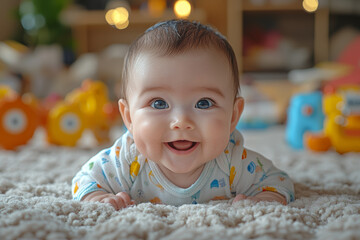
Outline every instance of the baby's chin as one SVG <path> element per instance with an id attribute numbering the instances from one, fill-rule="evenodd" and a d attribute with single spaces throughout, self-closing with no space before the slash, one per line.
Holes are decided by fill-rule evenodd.
<path id="1" fill-rule="evenodd" d="M 159 166 L 160 169 L 165 177 L 171 182 L 175 185 L 181 188 L 188 188 L 194 184 L 199 178 L 204 168 L 205 164 L 203 164 L 200 166 L 195 167 L 197 168 L 179 169 L 180 168 L 172 169 L 171 167 Z"/>
<path id="2" fill-rule="evenodd" d="M 207 163 L 204 163 L 192 166 L 185 165 L 183 166 L 178 166 L 180 165 L 175 166 L 171 164 L 163 164 L 159 163 L 157 164 L 164 173 L 165 170 L 168 174 L 181 175 L 185 175 L 183 176 L 190 175 L 191 175 L 202 170 L 206 164 Z"/>

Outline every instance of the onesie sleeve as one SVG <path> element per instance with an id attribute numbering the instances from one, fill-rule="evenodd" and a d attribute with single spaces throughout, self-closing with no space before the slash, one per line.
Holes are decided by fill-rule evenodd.
<path id="1" fill-rule="evenodd" d="M 229 171 L 236 174 L 234 178 L 233 189 L 236 195 L 239 194 L 244 194 L 248 196 L 253 196 L 264 191 L 270 191 L 279 193 L 286 197 L 287 203 L 294 201 L 294 186 L 289 176 L 284 172 L 275 167 L 271 161 L 260 154 L 251 150 L 245 148 L 240 144 L 234 144 L 231 153 L 231 167 L 234 168 Z"/>
<path id="2" fill-rule="evenodd" d="M 73 199 L 80 200 L 86 195 L 95 191 L 102 191 L 115 194 L 119 192 L 129 192 L 133 181 L 132 180 L 130 172 L 131 157 L 133 141 L 127 132 L 114 143 L 112 147 L 103 150 L 91 158 L 88 162 L 84 164 L 79 172 L 75 176 L 72 181 L 72 191 Z"/>

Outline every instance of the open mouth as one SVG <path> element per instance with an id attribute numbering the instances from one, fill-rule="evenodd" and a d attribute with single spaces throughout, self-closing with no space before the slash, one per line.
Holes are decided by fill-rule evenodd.
<path id="1" fill-rule="evenodd" d="M 179 141 L 175 141 L 166 143 L 166 144 L 170 149 L 171 150 L 178 152 L 188 152 L 192 150 L 193 149 L 195 149 L 198 144 L 198 142 L 194 142 L 185 140 L 177 140 Z"/>

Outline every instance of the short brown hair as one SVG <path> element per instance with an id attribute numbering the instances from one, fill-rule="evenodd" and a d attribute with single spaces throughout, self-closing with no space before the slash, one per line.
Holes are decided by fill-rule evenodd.
<path id="1" fill-rule="evenodd" d="M 133 70 L 133 64 L 141 52 L 146 51 L 150 51 L 161 56 L 169 56 L 182 53 L 188 50 L 199 48 L 213 47 L 223 52 L 228 60 L 232 73 L 234 84 L 234 92 L 236 97 L 239 89 L 239 73 L 236 58 L 233 50 L 231 46 L 228 42 L 225 37 L 211 27 L 203 25 L 198 22 L 191 22 L 187 20 L 170 20 L 168 21 L 158 23 L 148 29 L 131 44 L 125 57 L 122 76 L 121 89 L 121 96 L 119 97 L 126 99 L 126 90 L 130 72 Z"/>

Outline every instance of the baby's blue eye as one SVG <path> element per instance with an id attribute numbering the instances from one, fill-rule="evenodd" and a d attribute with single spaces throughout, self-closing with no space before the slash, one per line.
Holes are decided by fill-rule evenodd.
<path id="1" fill-rule="evenodd" d="M 165 109 L 170 107 L 168 105 L 164 100 L 158 99 L 156 100 L 155 100 L 151 103 L 151 107 L 157 109 Z"/>
<path id="2" fill-rule="evenodd" d="M 207 109 L 213 106 L 213 101 L 212 101 L 209 99 L 203 99 L 199 100 L 196 104 L 196 108 L 203 109 Z"/>

